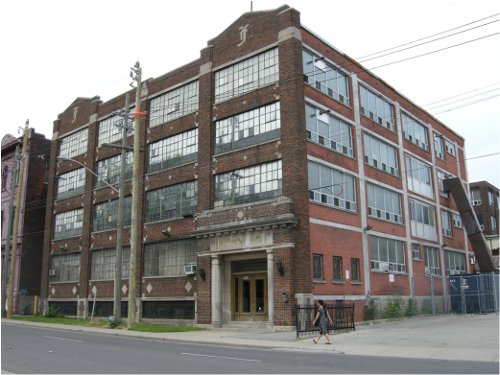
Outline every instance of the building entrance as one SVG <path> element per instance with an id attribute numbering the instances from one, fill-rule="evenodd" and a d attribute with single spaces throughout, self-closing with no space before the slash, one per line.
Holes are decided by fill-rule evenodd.
<path id="1" fill-rule="evenodd" d="M 232 316 L 234 321 L 265 321 L 268 317 L 267 278 L 266 260 L 255 260 L 251 262 L 239 262 L 234 264 L 232 278 Z"/>

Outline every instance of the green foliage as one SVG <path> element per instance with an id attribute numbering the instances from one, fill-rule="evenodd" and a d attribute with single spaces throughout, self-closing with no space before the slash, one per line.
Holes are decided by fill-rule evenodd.
<path id="1" fill-rule="evenodd" d="M 388 319 L 399 318 L 403 317 L 404 303 L 401 297 L 397 297 L 395 298 L 391 298 L 387 303 L 386 307 L 384 311 L 384 317 Z"/>
<path id="2" fill-rule="evenodd" d="M 24 315 L 30 315 L 30 312 L 31 310 L 29 305 L 24 305 L 21 311 L 21 314 Z"/>
<path id="3" fill-rule="evenodd" d="M 205 329 L 187 326 L 182 326 L 162 325 L 158 324 L 140 323 L 136 323 L 133 327 L 128 330 L 142 332 L 160 333 L 165 332 L 181 332 L 196 331 L 203 330 Z"/>
<path id="4" fill-rule="evenodd" d="M 37 322 L 40 323 L 52 323 L 68 325 L 87 326 L 103 328 L 107 328 L 110 327 L 108 319 L 95 319 L 91 322 L 90 319 L 80 319 L 68 317 L 56 317 L 39 316 L 35 317 L 31 316 L 16 316 L 12 318 L 16 320 Z M 157 333 L 166 332 L 183 332 L 205 330 L 202 328 L 193 327 L 187 326 L 177 326 L 157 324 L 153 324 L 142 322 L 137 324 L 129 330 L 133 331 Z M 116 328 L 121 328 L 126 329 L 126 322 L 122 321 L 122 324 L 117 324 Z"/>
<path id="5" fill-rule="evenodd" d="M 377 315 L 377 305 L 375 299 L 370 299 L 368 303 L 369 304 L 365 304 L 365 320 L 372 320 L 376 319 Z"/>
<path id="6" fill-rule="evenodd" d="M 417 315 L 417 303 L 415 299 L 411 298 L 410 298 L 406 307 L 406 311 L 405 314 L 408 318 L 409 317 Z"/>
<path id="7" fill-rule="evenodd" d="M 49 305 L 49 306 L 45 314 L 45 317 L 50 318 L 54 318 L 58 316 L 58 308 L 57 308 L 53 306 Z"/>

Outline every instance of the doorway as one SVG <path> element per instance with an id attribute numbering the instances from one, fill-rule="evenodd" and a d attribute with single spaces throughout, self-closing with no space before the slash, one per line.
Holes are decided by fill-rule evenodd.
<path id="1" fill-rule="evenodd" d="M 267 271 L 258 270 L 234 272 L 242 268 L 241 265 L 233 268 L 232 281 L 232 319 L 235 321 L 264 321 L 268 319 L 267 281 Z"/>

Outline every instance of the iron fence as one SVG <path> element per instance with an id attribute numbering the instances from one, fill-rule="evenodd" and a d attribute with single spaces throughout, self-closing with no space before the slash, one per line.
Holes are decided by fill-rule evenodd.
<path id="1" fill-rule="evenodd" d="M 335 305 L 324 305 L 334 324 L 329 328 L 332 330 L 355 330 L 354 315 L 354 304 L 350 305 L 344 305 L 342 300 Z M 317 307 L 312 305 L 296 305 L 296 330 L 297 338 L 302 334 L 307 334 L 319 332 L 319 327 L 314 326 L 313 322 L 318 311 Z"/>

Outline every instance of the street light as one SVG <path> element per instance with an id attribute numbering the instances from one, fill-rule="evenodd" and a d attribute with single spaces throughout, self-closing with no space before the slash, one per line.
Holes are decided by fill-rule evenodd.
<path id="1" fill-rule="evenodd" d="M 69 161 L 78 164 L 94 175 L 97 179 L 101 181 L 107 186 L 117 193 L 119 193 L 119 190 L 114 187 L 114 186 L 110 184 L 99 176 L 89 168 L 82 163 L 74 159 L 65 157 L 58 156 L 57 159 L 61 161 Z"/>

